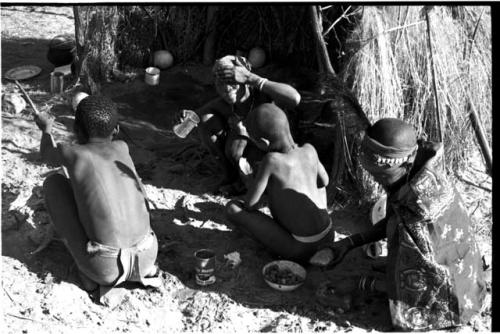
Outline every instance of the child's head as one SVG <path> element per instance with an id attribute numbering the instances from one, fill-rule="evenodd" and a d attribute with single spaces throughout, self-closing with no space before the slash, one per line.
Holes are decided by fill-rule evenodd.
<path id="1" fill-rule="evenodd" d="M 85 142 L 90 138 L 108 138 L 114 134 L 118 123 L 118 117 L 116 104 L 108 98 L 101 96 L 87 96 L 78 104 L 75 116 L 75 122 L 74 129 L 78 137 L 80 142 Z"/>
<path id="2" fill-rule="evenodd" d="M 259 142 L 267 144 L 267 150 L 274 151 L 285 151 L 289 146 L 293 144 L 293 139 L 291 134 L 288 120 L 286 115 L 280 108 L 273 104 L 269 103 L 264 103 L 251 111 L 247 117 L 247 129 L 251 138 L 259 145 Z"/>

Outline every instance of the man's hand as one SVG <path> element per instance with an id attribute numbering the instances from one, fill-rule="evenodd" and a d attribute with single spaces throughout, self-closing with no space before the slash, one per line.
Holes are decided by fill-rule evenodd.
<path id="1" fill-rule="evenodd" d="M 232 129 L 238 135 L 247 137 L 249 136 L 246 128 L 243 123 L 242 119 L 238 116 L 234 115 L 228 118 L 228 124 L 231 130 Z"/>
<path id="2" fill-rule="evenodd" d="M 36 124 L 42 132 L 49 133 L 51 133 L 53 123 L 53 119 L 46 113 L 39 113 L 34 116 L 34 120 Z"/>
<path id="3" fill-rule="evenodd" d="M 216 71 L 216 77 L 221 81 L 226 84 L 232 85 L 237 84 L 246 84 L 248 80 L 251 75 L 251 72 L 241 65 L 237 65 L 235 66 L 224 66 L 220 68 L 220 69 Z"/>
<path id="4" fill-rule="evenodd" d="M 324 267 L 331 269 L 335 266 L 342 261 L 346 254 L 351 250 L 352 246 L 351 242 L 346 238 L 336 242 L 332 245 L 317 252 L 310 258 L 309 262 L 314 265 Z"/>

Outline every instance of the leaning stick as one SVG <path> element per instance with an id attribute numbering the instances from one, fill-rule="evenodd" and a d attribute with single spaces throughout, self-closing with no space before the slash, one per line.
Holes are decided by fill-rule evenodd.
<path id="1" fill-rule="evenodd" d="M 433 53 L 431 35 L 431 26 L 429 14 L 429 10 L 426 10 L 425 15 L 427 26 L 427 39 L 429 51 L 431 67 L 432 80 L 433 86 L 435 106 L 436 117 L 437 121 L 438 131 L 438 137 L 440 142 L 444 143 L 444 135 L 442 125 L 441 115 L 439 105 L 438 93 L 436 81 L 436 77 Z"/>
<path id="2" fill-rule="evenodd" d="M 31 99 L 27 93 L 18 81 L 19 80 L 15 80 L 16 85 L 19 87 L 24 96 L 25 97 L 32 108 L 34 112 L 34 113 L 36 117 L 39 113 L 38 109 L 36 107 Z"/>
<path id="3" fill-rule="evenodd" d="M 19 80 L 15 80 L 16 85 L 18 86 L 32 108 L 34 112 L 35 117 L 36 117 L 40 114 L 38 110 L 33 102 L 27 93 L 18 81 Z M 62 166 L 61 167 L 65 177 L 69 179 L 69 175 L 67 171 L 66 167 Z M 50 134 L 49 134 L 52 144 L 53 147 L 57 147 L 52 135 Z"/>

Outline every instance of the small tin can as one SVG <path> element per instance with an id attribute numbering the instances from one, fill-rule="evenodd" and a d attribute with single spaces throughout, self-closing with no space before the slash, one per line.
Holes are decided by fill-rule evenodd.
<path id="1" fill-rule="evenodd" d="M 215 274 L 215 254 L 213 250 L 209 249 L 200 249 L 195 252 L 194 255 L 196 263 L 195 264 L 195 279 L 197 284 L 202 286 L 206 286 L 215 283 L 216 279 Z"/>
<path id="2" fill-rule="evenodd" d="M 50 75 L 50 85 L 51 93 L 54 94 L 59 94 L 63 93 L 64 89 L 64 73 L 60 72 L 52 72 Z"/>
<path id="3" fill-rule="evenodd" d="M 155 67 L 147 67 L 145 71 L 145 82 L 150 85 L 157 85 L 159 84 L 160 76 L 160 69 Z"/>

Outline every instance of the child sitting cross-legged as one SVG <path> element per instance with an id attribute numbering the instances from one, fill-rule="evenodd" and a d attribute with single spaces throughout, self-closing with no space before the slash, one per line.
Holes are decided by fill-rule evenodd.
<path id="1" fill-rule="evenodd" d="M 251 111 L 247 117 L 246 124 L 250 139 L 261 149 L 267 152 L 262 161 L 247 193 L 244 201 L 232 200 L 226 205 L 226 213 L 229 220 L 261 243 L 272 252 L 282 258 L 304 262 L 316 251 L 319 246 L 332 243 L 335 236 L 327 209 L 326 188 L 328 176 L 318 157 L 316 150 L 309 144 L 298 146 L 292 137 L 287 118 L 284 112 L 273 104 L 265 103 Z M 257 210 L 258 205 L 265 191 L 267 193 L 271 217 Z"/>

